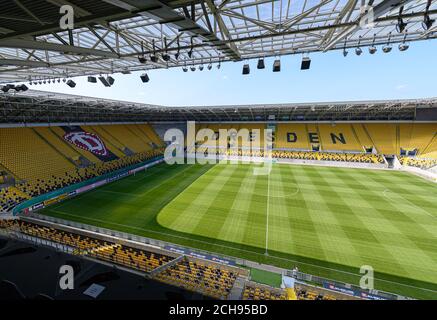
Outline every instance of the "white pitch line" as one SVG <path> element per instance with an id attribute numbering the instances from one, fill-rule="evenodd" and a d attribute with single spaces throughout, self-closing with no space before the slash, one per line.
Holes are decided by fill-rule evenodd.
<path id="1" fill-rule="evenodd" d="M 99 192 L 108 193 L 117 194 L 125 196 L 140 197 L 144 196 L 142 195 L 144 194 L 130 193 L 123 192 L 108 190 L 104 190 L 102 189 L 98 190 L 97 188 L 96 193 L 97 191 Z"/>
<path id="2" fill-rule="evenodd" d="M 59 210 L 50 210 L 60 214 L 94 221 L 101 222 L 114 225 L 126 227 L 132 229 L 139 230 L 162 235 L 178 238 L 212 246 L 222 248 L 248 253 L 260 256 L 264 254 L 253 251 L 220 244 L 191 238 L 189 237 L 161 232 L 139 227 L 107 221 L 101 219 L 86 217 L 80 215 L 72 214 Z M 357 276 L 357 274 L 351 272 L 340 270 L 300 261 L 299 260 L 283 258 L 283 257 L 273 255 L 272 257 L 279 260 L 296 263 L 325 270 L 331 271 L 339 273 L 353 276 Z M 402 286 L 429 292 L 437 292 L 436 290 L 409 285 L 388 280 L 375 278 L 375 280 L 396 285 L 400 285 Z M 238 259 L 232 256 L 227 257 Z M 187 247 L 191 248 L 196 249 L 195 247 Z M 188 246 L 182 245 L 180 245 L 186 247 Z M 226 256 L 226 254 L 222 254 Z"/>
<path id="3" fill-rule="evenodd" d="M 409 200 L 404 197 L 400 195 L 399 195 L 401 198 L 402 199 L 409 203 L 410 206 L 414 207 L 419 209 L 427 215 L 431 217 L 432 218 L 437 218 L 437 217 L 430 213 L 426 210 L 418 206 Z M 392 192 L 391 190 L 387 189 L 386 188 L 383 192 L 384 197 L 385 197 L 392 202 L 393 202 L 397 201 L 395 200 L 388 195 L 388 193 Z"/>
<path id="4" fill-rule="evenodd" d="M 268 182 L 267 199 L 266 218 L 266 237 L 265 250 L 265 254 L 268 255 L 268 248 L 269 230 L 269 211 L 270 193 L 270 174 L 268 174 Z"/>

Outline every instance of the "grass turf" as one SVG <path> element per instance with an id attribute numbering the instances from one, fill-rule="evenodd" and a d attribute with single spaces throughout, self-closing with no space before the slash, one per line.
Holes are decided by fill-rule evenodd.
<path id="1" fill-rule="evenodd" d="M 279 288 L 282 282 L 282 278 L 281 274 L 276 273 L 258 269 L 254 268 L 250 269 L 251 280 L 260 283 Z"/>
<path id="2" fill-rule="evenodd" d="M 375 269 L 375 288 L 421 298 L 437 298 L 437 213 L 436 186 L 430 182 L 402 172 L 313 166 L 274 165 L 270 176 L 258 176 L 253 174 L 254 165 L 167 165 L 163 164 L 45 209 L 43 214 L 159 239 L 171 242 L 288 268 L 298 265 L 301 271 L 355 284 L 359 283 L 359 266 L 370 265 Z"/>

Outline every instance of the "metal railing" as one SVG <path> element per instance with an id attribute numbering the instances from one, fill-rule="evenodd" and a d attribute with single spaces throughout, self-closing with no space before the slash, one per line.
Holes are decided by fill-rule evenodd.
<path id="1" fill-rule="evenodd" d="M 353 296 L 370 299 L 382 299 L 399 300 L 412 299 L 405 296 L 378 290 L 365 290 L 356 285 L 301 272 L 262 264 L 253 261 L 221 254 L 217 253 L 213 253 L 199 249 L 180 245 L 161 240 L 141 236 L 91 225 L 33 213 L 28 216 L 28 217 L 47 222 L 95 233 L 101 235 L 139 243 L 156 247 L 166 251 L 170 247 L 180 250 L 184 255 L 188 251 L 194 253 L 192 258 L 197 258 L 201 256 L 207 257 L 212 255 L 221 259 L 234 262 L 236 267 L 241 266 L 248 268 L 255 268 L 277 273 L 294 278 L 299 281 L 315 284 L 326 289 Z M 51 241 L 43 240 L 42 244 L 50 242 Z M 400 286 L 408 286 L 400 283 L 395 283 Z M 215 263 L 221 263 L 217 260 L 211 260 Z M 63 248 L 69 246 L 58 246 L 59 249 Z M 384 282 L 385 280 L 379 279 L 375 279 Z M 232 264 L 227 266 L 232 268 Z"/>

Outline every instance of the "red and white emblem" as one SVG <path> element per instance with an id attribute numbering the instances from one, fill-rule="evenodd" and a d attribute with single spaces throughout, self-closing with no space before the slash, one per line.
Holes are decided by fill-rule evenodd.
<path id="1" fill-rule="evenodd" d="M 97 135 L 90 133 L 82 131 L 78 132 L 72 132 L 64 134 L 64 139 L 73 144 L 79 148 L 100 156 L 108 156 L 108 151 L 104 143 Z"/>

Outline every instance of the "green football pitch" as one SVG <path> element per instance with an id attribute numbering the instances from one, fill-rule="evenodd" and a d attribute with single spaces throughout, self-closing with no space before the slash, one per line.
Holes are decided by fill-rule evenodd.
<path id="1" fill-rule="evenodd" d="M 422 298 L 437 298 L 437 185 L 404 172 L 297 165 L 274 164 L 270 175 L 254 175 L 255 164 L 173 165 L 160 164 L 152 168 L 45 209 L 43 214 L 162 240 L 191 247 L 287 268 L 298 266 L 301 271 L 354 284 L 359 284 L 359 267 L 366 265 L 374 268 L 376 289 Z"/>

